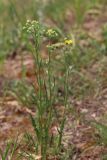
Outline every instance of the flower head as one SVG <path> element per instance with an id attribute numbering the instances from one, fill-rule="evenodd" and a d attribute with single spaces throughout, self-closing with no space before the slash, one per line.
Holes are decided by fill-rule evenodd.
<path id="1" fill-rule="evenodd" d="M 54 38 L 58 37 L 58 35 L 57 31 L 56 31 L 53 29 L 48 29 L 46 32 L 46 36 L 49 38 Z"/>
<path id="2" fill-rule="evenodd" d="M 67 45 L 73 45 L 73 43 L 74 43 L 72 39 L 68 39 L 66 38 L 64 42 L 66 46 Z"/>
<path id="3" fill-rule="evenodd" d="M 52 29 L 48 29 L 46 33 L 49 35 L 55 34 L 55 31 Z"/>

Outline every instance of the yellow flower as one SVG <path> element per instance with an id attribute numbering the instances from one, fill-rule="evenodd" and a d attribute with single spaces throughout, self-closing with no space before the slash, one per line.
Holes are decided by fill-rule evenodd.
<path id="1" fill-rule="evenodd" d="M 56 32 L 52 29 L 48 29 L 47 32 L 48 35 L 50 35 Z"/>
<path id="2" fill-rule="evenodd" d="M 73 40 L 71 39 L 65 39 L 64 43 L 67 45 L 73 45 Z"/>
<path id="3" fill-rule="evenodd" d="M 46 33 L 49 37 L 57 37 L 58 35 L 58 34 L 55 30 L 51 29 L 48 29 Z"/>

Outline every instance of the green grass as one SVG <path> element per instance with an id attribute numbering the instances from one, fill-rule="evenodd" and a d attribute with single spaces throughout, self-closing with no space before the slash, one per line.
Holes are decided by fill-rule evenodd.
<path id="1" fill-rule="evenodd" d="M 9 157 L 9 160 L 12 160 L 15 152 L 17 148 L 17 140 L 14 142 L 8 142 L 5 148 L 6 149 L 1 150 L 3 149 L 0 149 L 0 154 L 1 160 L 7 160 Z"/>

